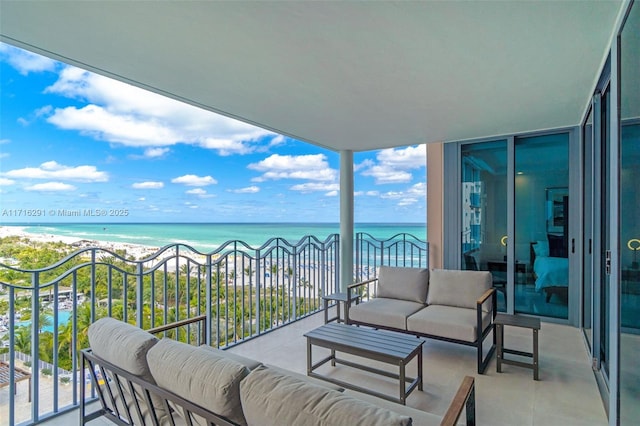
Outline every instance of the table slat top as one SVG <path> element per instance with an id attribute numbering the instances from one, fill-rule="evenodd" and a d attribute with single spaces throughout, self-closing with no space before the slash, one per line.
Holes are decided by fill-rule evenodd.
<path id="1" fill-rule="evenodd" d="M 416 337 L 383 330 L 377 330 L 363 327 L 359 327 L 338 323 L 329 323 L 304 334 L 309 339 L 316 341 L 320 341 L 351 348 L 370 353 L 401 360 L 407 360 L 424 342 L 424 340 Z"/>

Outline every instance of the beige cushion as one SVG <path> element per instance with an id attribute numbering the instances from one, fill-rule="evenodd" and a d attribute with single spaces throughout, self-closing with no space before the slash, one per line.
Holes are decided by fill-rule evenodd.
<path id="1" fill-rule="evenodd" d="M 148 352 L 147 357 L 151 372 L 158 385 L 202 407 L 242 425 L 246 424 L 241 407 L 239 393 L 239 383 L 249 372 L 248 368 L 239 363 L 207 349 L 196 347 L 169 339 L 163 339 Z"/>
<path id="2" fill-rule="evenodd" d="M 377 297 L 398 299 L 417 302 L 424 304 L 426 301 L 429 282 L 429 269 L 381 266 L 379 272 L 378 278 Z"/>
<path id="3" fill-rule="evenodd" d="M 471 309 L 438 305 L 431 305 L 426 308 L 410 316 L 407 320 L 407 329 L 411 332 L 421 333 L 470 342 L 476 342 L 477 318 L 477 309 Z M 482 315 L 483 329 L 490 325 L 492 314 L 484 311 Z"/>
<path id="4" fill-rule="evenodd" d="M 148 350 L 158 342 L 157 338 L 145 331 L 130 324 L 111 318 L 102 318 L 91 324 L 88 330 L 88 337 L 90 346 L 94 354 L 134 375 L 138 376 L 153 383 L 153 379 L 149 370 L 146 358 Z"/>
<path id="5" fill-rule="evenodd" d="M 349 320 L 368 324 L 396 328 L 396 329 L 405 330 L 407 325 L 406 318 L 426 306 L 421 303 L 389 298 L 376 298 L 369 301 L 355 305 L 349 308 Z"/>
<path id="6" fill-rule="evenodd" d="M 427 299 L 427 305 L 441 305 L 475 309 L 477 300 L 492 286 L 492 279 L 489 271 L 436 270 L 431 271 L 430 276 L 429 293 Z M 486 303 L 483 307 L 486 311 L 490 307 L 490 303 Z"/>
<path id="7" fill-rule="evenodd" d="M 239 355 L 234 353 L 227 350 L 221 350 L 204 344 L 200 346 L 200 348 L 208 350 L 218 354 L 218 356 L 226 358 L 238 362 L 246 367 L 250 370 L 252 370 L 263 364 L 261 362 Z"/>
<path id="8" fill-rule="evenodd" d="M 340 392 L 344 392 L 344 388 L 327 381 L 302 374 L 271 365 L 266 365 L 266 367 L 273 371 L 277 372 L 281 374 L 288 375 L 300 380 Z"/>
<path id="9" fill-rule="evenodd" d="M 379 407 L 388 409 L 402 415 L 408 416 L 412 418 L 412 426 L 440 426 L 443 417 L 423 411 L 419 409 L 386 400 L 368 394 L 346 389 L 344 394 L 366 402 L 369 402 Z"/>
<path id="10" fill-rule="evenodd" d="M 343 426 L 359 425 L 378 426 L 411 425 L 411 418 L 360 400 L 347 396 L 342 393 L 298 379 L 264 367 L 259 367 L 251 372 L 241 383 L 240 390 L 242 406 L 249 426 L 280 426 L 285 425 L 308 426 Z"/>
<path id="11" fill-rule="evenodd" d="M 144 330 L 130 324 L 108 317 L 104 317 L 91 324 L 88 330 L 88 340 L 93 353 L 108 362 L 152 384 L 156 384 L 148 366 L 146 357 L 149 349 L 158 343 L 158 339 Z M 148 408 L 142 390 L 138 385 L 134 385 L 137 400 L 141 403 L 144 416 L 148 416 Z M 163 418 L 166 414 L 161 398 L 152 395 L 152 401 L 155 407 L 158 417 Z M 133 399 L 130 395 L 128 386 L 124 386 L 124 394 L 127 406 L 133 407 Z M 103 388 L 109 384 L 115 381 L 107 381 L 101 385 Z M 123 408 L 122 401 L 117 401 L 119 408 Z M 106 404 L 112 408 L 109 397 Z M 119 412 L 124 415 L 124 410 Z"/>

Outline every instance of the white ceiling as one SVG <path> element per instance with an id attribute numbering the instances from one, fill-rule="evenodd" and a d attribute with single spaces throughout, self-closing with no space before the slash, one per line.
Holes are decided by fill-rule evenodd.
<path id="1" fill-rule="evenodd" d="M 579 123 L 611 38 L 622 1 L 447 1 L 378 2 L 242 1 L 234 2 L 124 1 L 1 1 L 0 6 L 0 40 L 158 92 L 295 138 L 332 149 L 368 150 L 440 141 L 448 141 L 575 125 Z"/>

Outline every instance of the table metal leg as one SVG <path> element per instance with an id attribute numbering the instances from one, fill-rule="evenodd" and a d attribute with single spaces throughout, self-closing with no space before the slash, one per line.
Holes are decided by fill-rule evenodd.
<path id="1" fill-rule="evenodd" d="M 422 346 L 421 346 L 418 353 L 418 380 L 419 378 L 418 390 L 422 391 L 423 389 L 423 365 L 422 354 L 423 356 L 422 350 Z"/>
<path id="2" fill-rule="evenodd" d="M 307 340 L 307 375 L 309 375 L 312 371 L 312 346 L 308 339 Z"/>
<path id="3" fill-rule="evenodd" d="M 502 362 L 503 354 L 503 327 L 501 324 L 497 324 L 496 326 L 497 342 L 497 360 L 496 358 L 497 372 L 501 373 Z"/>
<path id="4" fill-rule="evenodd" d="M 539 380 L 539 374 L 538 353 L 538 331 L 537 329 L 533 329 L 533 362 L 534 380 Z"/>
<path id="5" fill-rule="evenodd" d="M 400 394 L 400 400 L 401 404 L 406 405 L 406 375 L 405 366 L 404 362 L 400 361 L 399 366 L 400 372 L 399 370 Z"/>
<path id="6" fill-rule="evenodd" d="M 328 300 L 326 299 L 325 298 L 323 302 L 324 308 L 324 323 L 327 324 L 328 322 Z"/>

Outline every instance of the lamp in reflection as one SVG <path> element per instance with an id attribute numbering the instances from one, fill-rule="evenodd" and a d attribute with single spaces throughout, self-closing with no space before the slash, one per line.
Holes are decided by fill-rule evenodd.
<path id="1" fill-rule="evenodd" d="M 508 240 L 508 239 L 507 235 L 505 235 L 500 238 L 501 245 L 505 247 L 505 253 L 503 258 L 506 263 L 507 259 L 506 248 Z"/>
<path id="2" fill-rule="evenodd" d="M 639 265 L 637 258 L 637 254 L 640 249 L 640 239 L 633 238 L 628 241 L 627 245 L 628 249 L 633 251 L 633 261 L 631 267 L 633 269 L 638 269 Z"/>

